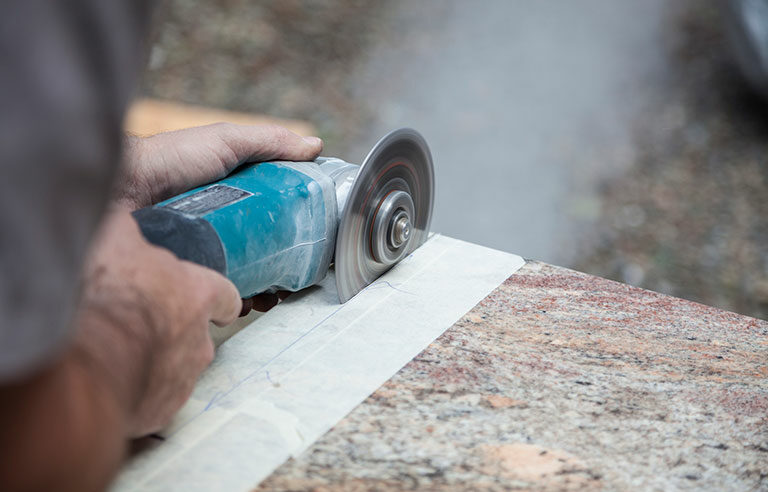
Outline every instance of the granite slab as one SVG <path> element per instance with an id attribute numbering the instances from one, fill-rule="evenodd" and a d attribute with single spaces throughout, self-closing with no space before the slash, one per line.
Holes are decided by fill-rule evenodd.
<path id="1" fill-rule="evenodd" d="M 257 490 L 563 490 L 663 490 L 686 489 L 733 490 L 768 490 L 768 322 L 762 321 L 531 260 L 506 281 L 305 452 L 277 469 Z"/>

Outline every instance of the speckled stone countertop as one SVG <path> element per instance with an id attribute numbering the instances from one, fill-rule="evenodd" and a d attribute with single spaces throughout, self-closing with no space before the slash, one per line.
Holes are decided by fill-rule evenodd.
<path id="1" fill-rule="evenodd" d="M 768 490 L 768 323 L 535 261 L 526 264 L 298 458 L 286 462 L 256 490 L 366 490 L 651 489 Z"/>

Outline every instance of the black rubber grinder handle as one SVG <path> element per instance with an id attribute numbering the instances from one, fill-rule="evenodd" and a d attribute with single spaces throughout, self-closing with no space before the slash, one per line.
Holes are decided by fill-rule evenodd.
<path id="1" fill-rule="evenodd" d="M 227 271 L 226 258 L 222 242 L 214 227 L 207 221 L 198 217 L 192 217 L 168 208 L 153 206 L 134 211 L 132 214 L 145 238 L 152 244 L 166 248 L 176 255 L 180 259 L 189 261 L 212 269 L 224 275 Z"/>

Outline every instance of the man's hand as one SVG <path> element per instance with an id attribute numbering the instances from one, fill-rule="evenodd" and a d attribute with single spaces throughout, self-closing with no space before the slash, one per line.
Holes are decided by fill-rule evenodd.
<path id="1" fill-rule="evenodd" d="M 284 128 L 276 126 L 247 126 L 224 123 L 210 125 L 158 134 L 148 138 L 128 137 L 126 142 L 124 166 L 115 191 L 116 198 L 128 207 L 136 209 L 148 206 L 198 186 L 224 177 L 241 164 L 248 162 L 261 162 L 271 160 L 287 160 L 300 161 L 313 160 L 322 151 L 322 141 L 316 137 L 302 137 Z"/>
<path id="2" fill-rule="evenodd" d="M 175 258 L 171 253 L 148 244 L 142 237 L 137 225 L 126 209 L 117 209 L 107 215 L 92 249 L 83 279 L 83 290 L 75 321 L 76 331 L 73 344 L 48 366 L 20 381 L 0 387 L 0 417 L 6 425 L 0 427 L 0 446 L 4 459 L 0 464 L 0 480 L 3 490 L 48 490 L 77 491 L 102 490 L 114 474 L 125 453 L 127 439 L 156 431 L 163 427 L 188 397 L 197 378 L 213 357 L 213 347 L 208 330 L 208 322 L 229 323 L 239 314 L 241 303 L 234 285 L 216 272 Z"/>
<path id="3" fill-rule="evenodd" d="M 84 277 L 84 290 L 77 319 L 77 348 L 95 372 L 107 378 L 105 386 L 111 388 L 128 416 L 126 437 L 136 437 L 161 429 L 189 396 L 198 376 L 213 358 L 214 349 L 208 330 L 208 321 L 223 325 L 234 320 L 240 312 L 241 302 L 235 286 L 217 272 L 178 259 L 172 253 L 146 243 L 128 210 L 118 209 L 108 214 L 92 250 Z"/>

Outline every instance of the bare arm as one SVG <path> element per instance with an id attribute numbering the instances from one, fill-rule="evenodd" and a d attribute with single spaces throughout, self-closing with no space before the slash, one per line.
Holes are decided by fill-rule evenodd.
<path id="1" fill-rule="evenodd" d="M 103 490 L 115 472 L 124 455 L 125 441 L 126 413 L 112 394 L 108 383 L 90 368 L 89 363 L 75 353 L 69 353 L 63 358 L 27 380 L 0 389 L 0 418 L 4 424 L 0 433 L 0 452 L 4 458 L 0 462 L 0 478 L 5 490 L 42 490 L 87 491 Z"/>

